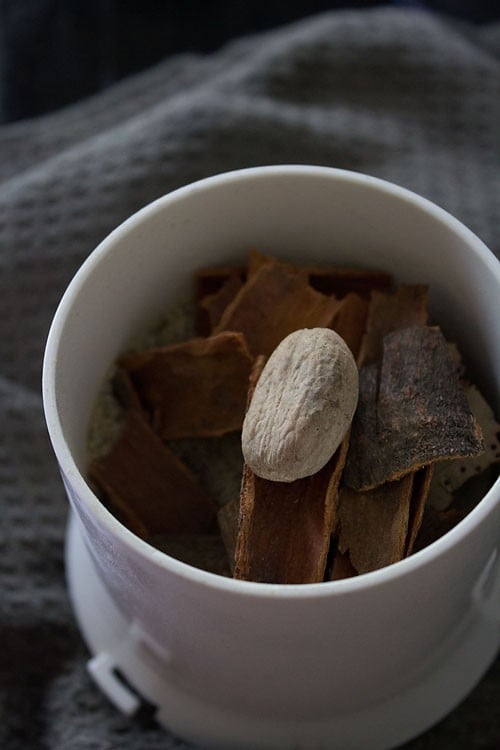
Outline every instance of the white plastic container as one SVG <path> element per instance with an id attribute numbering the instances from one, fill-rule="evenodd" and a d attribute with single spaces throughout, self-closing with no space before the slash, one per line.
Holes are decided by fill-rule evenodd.
<path id="1" fill-rule="evenodd" d="M 210 178 L 173 192 L 141 210 L 112 233 L 86 261 L 65 293 L 50 331 L 44 366 L 44 400 L 48 427 L 73 512 L 67 547 L 69 585 L 77 617 L 94 657 L 88 666 L 99 684 L 120 709 L 131 714 L 146 700 L 161 723 L 206 748 L 281 748 L 361 750 L 394 747 L 437 722 L 472 689 L 496 655 L 500 642 L 500 482 L 496 483 L 469 516 L 440 540 L 400 563 L 357 578 L 327 583 L 285 586 L 236 581 L 195 569 L 151 548 L 121 525 L 99 502 L 85 481 L 86 439 L 90 413 L 106 371 L 131 334 L 141 329 L 174 299 L 189 293 L 191 273 L 200 266 L 240 262 L 251 247 L 295 261 L 377 267 L 392 271 L 398 280 L 429 283 L 431 312 L 476 367 L 475 376 L 498 412 L 500 405 L 500 264 L 476 236 L 440 208 L 397 186 L 359 174 L 319 167 L 281 166 L 238 171 Z"/>

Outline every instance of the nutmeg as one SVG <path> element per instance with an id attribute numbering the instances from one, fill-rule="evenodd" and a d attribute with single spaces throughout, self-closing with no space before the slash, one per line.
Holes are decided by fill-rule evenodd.
<path id="1" fill-rule="evenodd" d="M 358 400 L 358 371 L 353 355 L 344 340 L 335 331 L 325 328 L 313 328 L 295 331 L 286 337 L 271 354 L 257 384 L 243 424 L 242 437 L 242 450 L 245 461 L 258 476 L 272 481 L 289 482 L 314 474 L 324 466 L 337 449 L 348 431 Z"/>

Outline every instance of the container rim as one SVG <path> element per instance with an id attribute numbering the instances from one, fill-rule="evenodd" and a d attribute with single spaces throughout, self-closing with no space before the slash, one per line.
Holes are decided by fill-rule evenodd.
<path id="1" fill-rule="evenodd" d="M 446 554 L 484 520 L 500 502 L 500 476 L 474 509 L 452 529 L 440 538 L 407 558 L 380 569 L 351 578 L 332 581 L 303 584 L 273 584 L 238 580 L 202 570 L 169 556 L 138 537 L 121 523 L 99 500 L 78 468 L 64 437 L 64 431 L 58 414 L 55 387 L 59 348 L 65 325 L 75 297 L 104 256 L 133 228 L 161 212 L 169 205 L 183 200 L 192 194 L 209 190 L 214 186 L 261 179 L 267 177 L 314 177 L 367 186 L 417 207 L 447 226 L 449 230 L 466 240 L 470 249 L 495 277 L 500 293 L 500 262 L 480 239 L 455 217 L 429 200 L 394 183 L 359 172 L 323 166 L 283 164 L 233 170 L 208 177 L 178 188 L 156 199 L 134 213 L 107 235 L 83 262 L 66 289 L 56 310 L 49 332 L 44 355 L 42 373 L 42 390 L 45 418 L 52 445 L 61 470 L 71 484 L 73 490 L 93 515 L 98 515 L 100 520 L 111 534 L 118 537 L 131 551 L 175 575 L 202 587 L 240 595 L 287 599 L 327 597 L 379 586 L 393 579 L 405 576 Z"/>

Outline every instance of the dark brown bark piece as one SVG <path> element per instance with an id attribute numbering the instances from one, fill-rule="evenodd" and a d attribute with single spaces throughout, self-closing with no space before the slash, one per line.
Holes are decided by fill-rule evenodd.
<path id="1" fill-rule="evenodd" d="M 197 568 L 223 576 L 230 576 L 230 570 L 227 559 L 225 547 L 219 534 L 169 533 L 154 536 L 148 539 L 151 545 L 180 561 Z"/>
<path id="2" fill-rule="evenodd" d="M 197 307 L 196 328 L 198 334 L 202 336 L 207 336 L 211 334 L 229 303 L 233 300 L 243 283 L 239 275 L 234 273 L 225 280 L 217 291 L 202 298 L 199 302 Z"/>
<path id="3" fill-rule="evenodd" d="M 254 356 L 258 354 L 270 355 L 279 343 L 290 333 L 298 329 L 313 327 L 329 327 L 339 306 L 338 300 L 321 294 L 310 287 L 305 274 L 287 270 L 281 263 L 266 263 L 261 266 L 248 280 L 225 310 L 219 323 L 214 330 L 215 334 L 227 330 L 242 332 L 245 336 L 250 351 Z"/>
<path id="4" fill-rule="evenodd" d="M 438 327 L 425 327 L 415 326 L 391 333 L 385 337 L 377 407 L 378 430 L 382 436 L 391 435 L 396 448 L 400 446 L 401 456 L 399 462 L 403 471 L 410 460 L 417 468 L 444 457 L 450 458 L 475 455 L 484 449 L 481 430 L 471 411 L 444 336 Z"/>
<path id="5" fill-rule="evenodd" d="M 117 511 L 124 522 L 133 532 L 142 537 L 171 532 L 208 533 L 216 530 L 216 508 L 190 472 L 161 441 L 137 410 L 132 410 L 127 413 L 125 426 L 120 436 L 108 454 L 92 461 L 89 467 L 89 476 L 104 494 L 104 501 Z"/>
<path id="6" fill-rule="evenodd" d="M 138 393 L 141 404 L 150 417 L 153 428 L 164 440 L 192 437 L 205 437 L 218 436 L 241 428 L 245 410 L 248 380 L 252 361 L 243 336 L 233 332 L 226 332 L 205 339 L 199 338 L 183 343 L 122 356 L 120 365 L 126 370 Z"/>
<path id="7" fill-rule="evenodd" d="M 360 366 L 381 360 L 383 340 L 385 335 L 395 330 L 416 325 L 427 325 L 427 302 L 428 290 L 426 285 L 400 285 L 393 293 L 383 292 L 376 290 L 372 292 L 366 325 L 366 332 L 363 338 L 359 360 Z"/>
<path id="8" fill-rule="evenodd" d="M 365 491 L 399 478 L 437 460 L 475 455 L 483 450 L 481 431 L 470 410 L 444 337 L 438 328 L 414 326 L 388 334 L 384 339 L 383 355 L 379 383 L 375 366 L 364 367 L 360 375 L 360 404 L 353 421 L 350 448 L 344 475 L 345 484 L 358 491 Z"/>
<path id="9" fill-rule="evenodd" d="M 348 554 L 352 565 L 360 574 L 376 570 L 401 560 L 405 554 L 413 484 L 413 474 L 402 479 L 369 492 L 356 492 L 346 487 L 342 488 L 340 499 L 340 516 L 339 549 L 342 554 Z"/>

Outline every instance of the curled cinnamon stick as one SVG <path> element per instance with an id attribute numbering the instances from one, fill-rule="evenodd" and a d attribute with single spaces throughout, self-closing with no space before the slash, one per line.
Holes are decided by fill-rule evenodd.
<path id="1" fill-rule="evenodd" d="M 236 562 L 234 578 L 271 583 L 307 583 L 323 581 L 331 533 L 335 523 L 338 498 L 338 484 L 345 455 L 346 447 L 345 442 L 323 469 L 314 475 L 291 483 L 271 482 L 256 476 L 249 467 L 245 464 L 240 502 L 240 523 L 236 551 Z"/>

